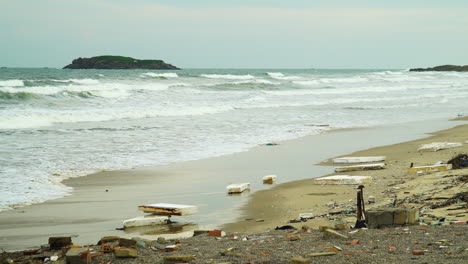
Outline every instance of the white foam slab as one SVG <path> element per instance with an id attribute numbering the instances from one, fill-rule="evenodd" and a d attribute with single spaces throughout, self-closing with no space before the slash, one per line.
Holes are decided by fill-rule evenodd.
<path id="1" fill-rule="evenodd" d="M 336 163 L 357 163 L 374 162 L 383 161 L 387 158 L 384 156 L 370 156 L 368 157 L 345 157 L 337 158 L 333 159 L 333 162 Z"/>
<path id="2" fill-rule="evenodd" d="M 246 190 L 249 189 L 250 189 L 250 183 L 241 183 L 237 184 L 232 184 L 227 186 L 226 188 L 228 193 L 241 193 Z"/>

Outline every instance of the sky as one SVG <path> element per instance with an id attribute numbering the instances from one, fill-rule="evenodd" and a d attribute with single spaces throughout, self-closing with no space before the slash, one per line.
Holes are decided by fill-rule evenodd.
<path id="1" fill-rule="evenodd" d="M 404 69 L 412 67 L 426 67 L 444 64 L 468 65 L 468 0 L 437 1 L 433 0 L 392 0 L 315 0 L 158 0 L 0 0 L 0 66 L 15 67 L 63 67 L 77 57 L 89 57 L 101 55 L 120 55 L 143 59 L 161 59 L 182 68 L 313 68 Z"/>

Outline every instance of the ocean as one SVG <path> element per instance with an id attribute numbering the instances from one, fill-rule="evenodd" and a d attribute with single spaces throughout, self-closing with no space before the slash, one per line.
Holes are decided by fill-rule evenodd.
<path id="1" fill-rule="evenodd" d="M 332 129 L 373 126 L 439 118 L 453 118 L 467 113 L 468 85 L 468 73 L 448 72 L 411 72 L 404 70 L 232 69 L 191 69 L 175 71 L 129 70 L 82 70 L 2 68 L 0 72 L 0 211 L 70 195 L 73 190 L 61 183 L 65 178 L 82 176 L 96 171 L 166 164 L 179 161 L 193 160 L 244 151 L 254 146 L 328 131 Z"/>

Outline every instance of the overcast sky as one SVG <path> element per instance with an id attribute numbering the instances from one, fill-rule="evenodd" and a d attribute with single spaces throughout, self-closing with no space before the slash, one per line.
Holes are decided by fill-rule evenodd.
<path id="1" fill-rule="evenodd" d="M 437 1 L 401 0 L 384 1 L 372 0 L 316 0 L 134 0 L 0 0 L 0 66 L 19 67 L 62 67 L 75 58 L 102 55 L 121 55 L 144 59 L 161 59 L 183 68 L 401 68 L 433 66 L 443 64 L 468 64 L 468 0 Z"/>

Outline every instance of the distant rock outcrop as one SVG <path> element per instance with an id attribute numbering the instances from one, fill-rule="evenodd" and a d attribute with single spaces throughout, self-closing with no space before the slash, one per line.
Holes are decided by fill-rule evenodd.
<path id="1" fill-rule="evenodd" d="M 468 71 L 468 65 L 463 66 L 451 65 L 440 65 L 442 66 L 438 66 L 430 68 L 418 68 L 410 69 L 410 71 L 420 72 L 427 71 L 454 71 L 463 72 Z"/>
<path id="2" fill-rule="evenodd" d="M 97 57 L 85 58 L 78 58 L 73 60 L 72 63 L 64 67 L 63 69 L 149 69 L 174 70 L 178 70 L 178 68 L 161 60 L 140 60 L 129 57 L 117 56 L 95 56 Z"/>

